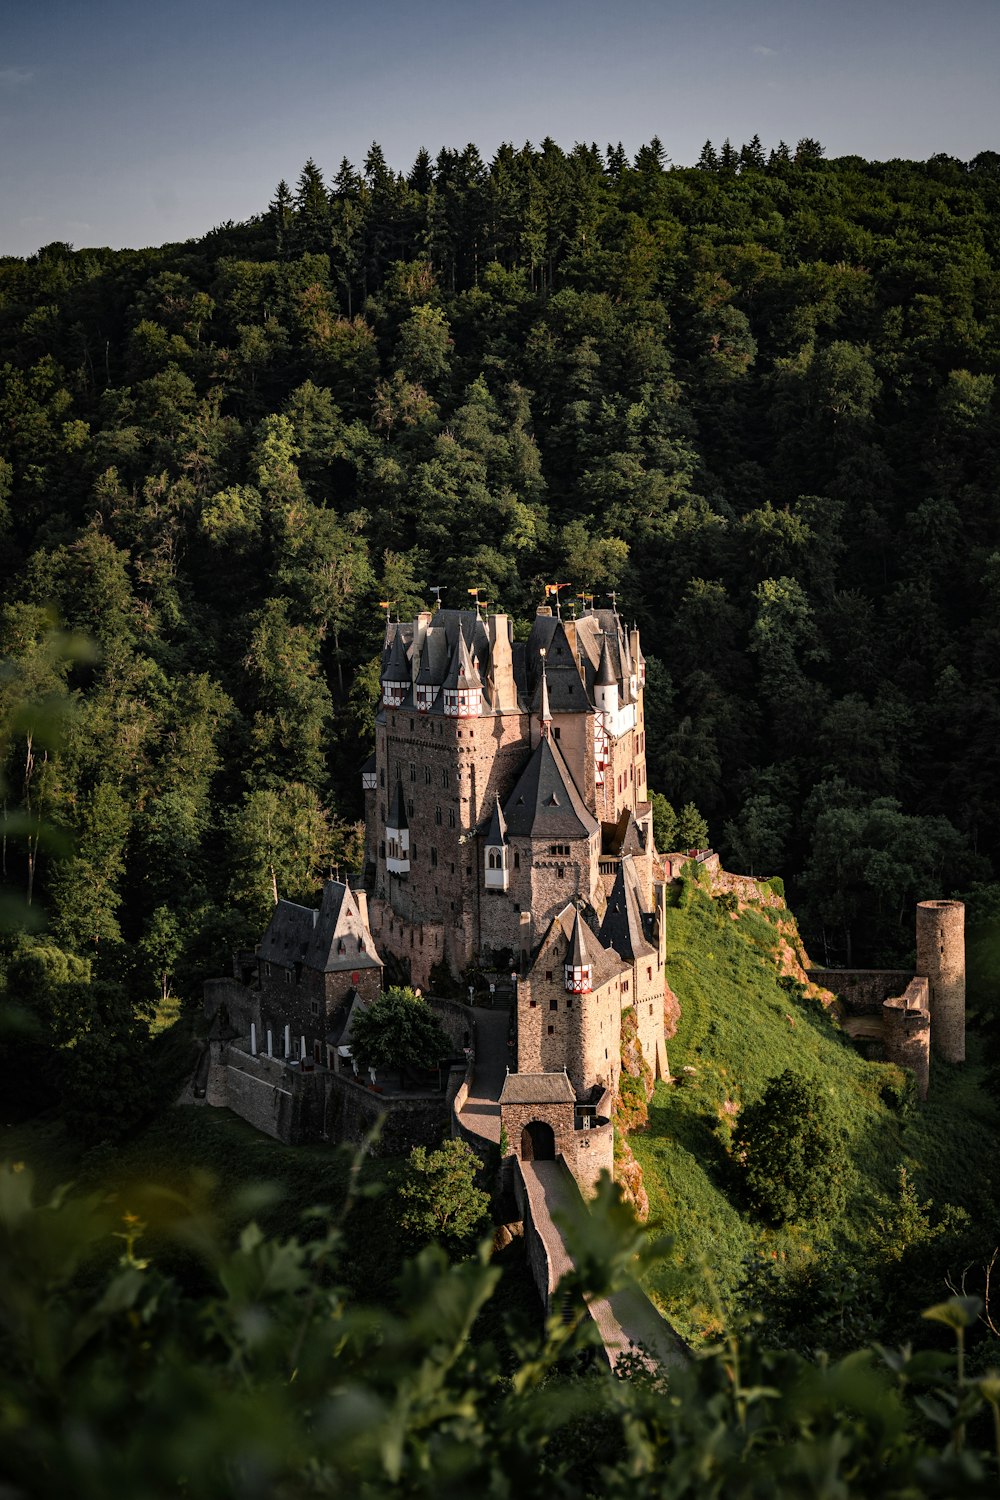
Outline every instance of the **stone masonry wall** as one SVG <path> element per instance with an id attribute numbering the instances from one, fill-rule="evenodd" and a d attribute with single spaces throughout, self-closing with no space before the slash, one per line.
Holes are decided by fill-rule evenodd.
<path id="1" fill-rule="evenodd" d="M 575 1107 L 572 1101 L 553 1103 L 507 1103 L 501 1106 L 501 1122 L 507 1133 L 511 1150 L 518 1159 L 523 1159 L 522 1148 L 522 1134 L 524 1127 L 533 1121 L 539 1121 L 551 1126 L 554 1134 L 556 1156 L 562 1154 L 572 1163 L 576 1156 L 574 1120 L 575 1116 Z"/>
<path id="2" fill-rule="evenodd" d="M 610 979 L 587 995 L 572 995 L 565 990 L 564 969 L 568 941 L 557 928 L 540 952 L 530 975 L 519 982 L 517 1030 L 518 1071 L 525 1072 L 567 1071 L 576 1093 L 583 1094 L 599 1082 L 614 1088 L 619 1066 L 618 1036 L 621 1005 L 620 978 Z"/>
<path id="3" fill-rule="evenodd" d="M 362 1143 L 381 1115 L 385 1116 L 380 1136 L 373 1149 L 375 1154 L 402 1154 L 414 1145 L 436 1146 L 449 1132 L 449 1104 L 445 1093 L 384 1097 L 349 1078 L 321 1069 L 303 1073 L 277 1059 L 251 1055 L 236 1045 L 217 1048 L 206 1102 L 230 1109 L 259 1130 L 290 1145 L 324 1141 Z"/>
<path id="4" fill-rule="evenodd" d="M 928 1092 L 931 1021 L 929 1010 L 929 984 L 926 978 L 918 976 L 912 979 L 902 995 L 888 998 L 882 1008 L 885 1061 L 909 1069 L 914 1073 L 919 1097 L 925 1100 Z"/>
<path id="5" fill-rule="evenodd" d="M 821 988 L 831 991 L 841 1000 L 846 1011 L 852 1015 L 869 1015 L 880 1014 L 884 1002 L 889 998 L 900 995 L 906 990 L 913 976 L 911 971 L 857 969 L 811 968 L 807 971 L 808 979 Z"/>

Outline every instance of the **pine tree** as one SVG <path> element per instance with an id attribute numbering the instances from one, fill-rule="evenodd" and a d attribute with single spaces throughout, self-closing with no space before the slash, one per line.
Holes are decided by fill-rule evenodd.
<path id="1" fill-rule="evenodd" d="M 309 158 L 303 168 L 298 181 L 295 197 L 297 216 L 295 228 L 295 245 L 298 253 L 323 253 L 328 249 L 330 233 L 330 205 L 322 174 L 313 159 Z"/>
<path id="2" fill-rule="evenodd" d="M 753 170 L 763 170 L 766 164 L 763 148 L 759 135 L 755 133 L 750 142 L 742 146 L 740 153 L 740 171 Z"/>
<path id="3" fill-rule="evenodd" d="M 419 150 L 412 169 L 408 177 L 408 183 L 410 187 L 420 194 L 425 195 L 429 192 L 433 184 L 433 170 L 429 152 L 422 146 Z"/>
<path id="4" fill-rule="evenodd" d="M 278 185 L 273 199 L 268 208 L 268 214 L 274 238 L 276 252 L 279 258 L 283 258 L 287 250 L 289 234 L 294 218 L 292 194 L 286 182 L 283 178 Z"/>
<path id="5" fill-rule="evenodd" d="M 717 172 L 719 168 L 718 156 L 710 139 L 705 142 L 696 165 L 698 169 L 708 172 Z"/>
<path id="6" fill-rule="evenodd" d="M 621 140 L 615 145 L 608 144 L 606 155 L 606 168 L 608 176 L 615 180 L 620 178 L 629 165 Z"/>

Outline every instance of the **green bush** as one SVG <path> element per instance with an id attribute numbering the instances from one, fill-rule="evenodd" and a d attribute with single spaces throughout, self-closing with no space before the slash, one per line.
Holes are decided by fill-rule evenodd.
<path id="1" fill-rule="evenodd" d="M 770 1081 L 759 1100 L 743 1109 L 733 1135 L 733 1154 L 739 1166 L 747 1199 L 756 1212 L 774 1224 L 836 1215 L 846 1202 L 849 1165 L 842 1138 L 832 1125 L 815 1083 L 804 1081 L 790 1069 Z"/>

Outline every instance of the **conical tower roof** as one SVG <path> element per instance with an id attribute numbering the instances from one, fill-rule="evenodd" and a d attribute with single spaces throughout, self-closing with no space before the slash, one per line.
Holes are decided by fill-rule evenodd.
<path id="1" fill-rule="evenodd" d="M 405 682 L 410 679 L 410 667 L 401 630 L 397 624 L 385 666 L 382 672 L 382 679 L 386 681 Z"/>
<path id="2" fill-rule="evenodd" d="M 584 934 L 585 926 L 581 913 L 577 910 L 567 953 L 566 964 L 575 968 L 591 965 L 591 959 Z"/>
<path id="3" fill-rule="evenodd" d="M 456 646 L 453 652 L 448 672 L 443 685 L 448 690 L 468 691 L 482 688 L 482 681 L 464 635 L 460 630 Z"/>
<path id="4" fill-rule="evenodd" d="M 617 677 L 612 662 L 607 633 L 604 634 L 599 666 L 595 681 L 595 686 L 617 686 Z"/>
<path id="5" fill-rule="evenodd" d="M 507 826 L 498 796 L 497 796 L 489 825 L 485 837 L 485 846 L 500 847 L 506 844 Z"/>

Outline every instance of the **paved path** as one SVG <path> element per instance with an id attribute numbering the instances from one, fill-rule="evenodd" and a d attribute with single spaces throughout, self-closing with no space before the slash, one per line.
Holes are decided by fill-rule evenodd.
<path id="1" fill-rule="evenodd" d="M 500 1144 L 500 1113 L 499 1098 L 506 1075 L 509 1055 L 507 1046 L 510 1012 L 506 1009 L 475 1008 L 476 1034 L 476 1053 L 473 1077 L 467 1102 L 461 1112 L 462 1126 L 494 1144 Z"/>
<path id="2" fill-rule="evenodd" d="M 686 1363 L 687 1355 L 682 1343 L 640 1287 L 636 1284 L 616 1293 L 610 1298 L 595 1299 L 589 1303 L 589 1310 L 596 1324 L 613 1370 L 621 1355 L 641 1344 L 647 1352 L 646 1362 L 650 1367 L 658 1365 L 668 1372 Z M 562 1232 L 552 1213 L 569 1212 L 580 1203 L 579 1190 L 566 1165 L 561 1161 L 523 1163 L 521 1167 L 533 1223 L 545 1246 L 549 1262 L 550 1297 L 561 1277 L 573 1267 Z"/>

